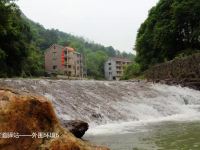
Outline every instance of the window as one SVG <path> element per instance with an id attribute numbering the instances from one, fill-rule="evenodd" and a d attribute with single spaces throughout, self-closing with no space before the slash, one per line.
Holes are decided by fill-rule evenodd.
<path id="1" fill-rule="evenodd" d="M 121 70 L 121 67 L 119 66 L 115 67 L 119 70 Z"/>
<path id="2" fill-rule="evenodd" d="M 107 63 L 110 65 L 111 65 L 111 63 Z"/>
<path id="3" fill-rule="evenodd" d="M 117 71 L 117 73 L 119 76 L 122 72 L 121 71 Z"/>
<path id="4" fill-rule="evenodd" d="M 112 70 L 111 66 L 110 68 L 109 66 L 109 70 Z"/>
<path id="5" fill-rule="evenodd" d="M 55 60 L 56 60 L 56 52 L 53 52 L 53 54 L 52 59 Z"/>
<path id="6" fill-rule="evenodd" d="M 55 64 L 53 67 L 54 70 L 58 68 L 57 67 Z"/>
<path id="7" fill-rule="evenodd" d="M 120 61 L 116 61 L 117 66 L 118 65 L 121 65 L 121 62 Z"/>

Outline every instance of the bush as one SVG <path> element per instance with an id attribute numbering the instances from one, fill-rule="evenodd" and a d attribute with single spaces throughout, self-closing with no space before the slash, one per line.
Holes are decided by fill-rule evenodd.
<path id="1" fill-rule="evenodd" d="M 126 80 L 140 76 L 141 73 L 141 69 L 139 64 L 137 63 L 133 63 L 129 65 L 128 65 L 125 70 L 124 73 L 123 77 L 120 79 Z"/>

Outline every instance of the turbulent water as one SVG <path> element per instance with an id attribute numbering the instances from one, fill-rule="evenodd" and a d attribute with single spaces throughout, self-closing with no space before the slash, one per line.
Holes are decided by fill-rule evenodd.
<path id="1" fill-rule="evenodd" d="M 140 131 L 144 129 L 138 128 L 145 124 L 150 123 L 168 121 L 191 121 L 200 120 L 200 92 L 192 89 L 175 86 L 171 86 L 141 82 L 123 82 L 93 81 L 78 81 L 56 80 L 34 79 L 0 79 L 0 84 L 16 88 L 33 92 L 45 96 L 53 102 L 56 112 L 60 119 L 68 120 L 71 119 L 80 119 L 86 121 L 90 124 L 91 128 L 87 135 L 113 134 L 120 133 L 132 133 L 134 128 L 134 132 Z"/>

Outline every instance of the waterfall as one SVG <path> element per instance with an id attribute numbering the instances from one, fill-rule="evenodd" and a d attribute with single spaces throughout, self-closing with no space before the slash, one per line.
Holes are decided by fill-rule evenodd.
<path id="1" fill-rule="evenodd" d="M 176 86 L 172 86 L 142 82 L 133 82 L 117 81 L 113 82 L 105 81 L 75 81 L 59 80 L 37 79 L 1 79 L 0 84 L 23 90 L 30 91 L 44 96 L 51 100 L 55 108 L 57 114 L 59 118 L 65 120 L 74 119 L 78 119 L 86 121 L 93 127 L 98 125 L 136 121 L 134 122 L 165 120 L 166 119 L 198 119 L 200 112 L 200 92 L 192 89 Z"/>

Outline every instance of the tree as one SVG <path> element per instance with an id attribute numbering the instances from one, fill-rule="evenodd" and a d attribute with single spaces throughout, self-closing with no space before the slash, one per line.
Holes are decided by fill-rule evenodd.
<path id="1" fill-rule="evenodd" d="M 138 32 L 136 43 L 136 48 L 137 54 L 136 61 L 141 65 L 142 71 L 153 65 L 159 63 L 170 60 L 174 58 L 181 53 L 187 54 L 188 55 L 200 49 L 200 1 L 192 0 L 160 0 L 156 7 L 154 7 L 150 10 L 148 18 L 145 21 L 141 26 Z"/>
<path id="2" fill-rule="evenodd" d="M 99 50 L 100 51 L 94 52 L 90 52 L 86 54 L 87 71 L 88 75 L 88 76 L 95 78 L 93 79 L 100 79 L 104 78 L 104 64 L 106 60 L 107 58 L 108 60 L 108 57 L 106 53 Z"/>
<path id="3" fill-rule="evenodd" d="M 19 9 L 16 5 L 13 0 L 1 0 L 0 3 L 0 67 L 0 77 L 26 76 L 37 76 L 42 74 L 44 66 L 44 59 L 43 52 L 53 44 L 60 44 L 64 46 L 70 46 L 74 48 L 85 56 L 86 60 L 86 65 L 88 69 L 89 75 L 94 78 L 103 78 L 104 74 L 103 70 L 104 62 L 106 58 L 120 55 L 122 54 L 116 50 L 112 47 L 106 47 L 100 44 L 95 43 L 84 39 L 84 38 L 71 35 L 72 34 L 65 33 L 55 29 L 46 29 L 39 24 L 32 21 L 25 16 Z M 124 53 L 127 57 L 131 57 L 133 55 Z"/>
<path id="4" fill-rule="evenodd" d="M 0 72 L 0 76 L 6 77 L 19 76 L 25 71 L 25 72 L 28 70 L 24 70 L 24 65 L 28 58 L 30 58 L 31 51 L 33 51 L 36 49 L 31 49 L 32 35 L 29 25 L 21 18 L 21 13 L 17 6 L 16 5 L 12 0 L 1 0 L 0 3 L 0 21 L 1 19 L 0 26 L 0 67 L 1 65 Z M 33 70 L 30 70 L 30 74 Z"/>
<path id="5" fill-rule="evenodd" d="M 133 62 L 133 63 L 127 66 L 126 67 L 126 68 L 122 77 L 123 80 L 127 80 L 132 78 L 137 77 L 140 75 L 141 71 L 140 65 L 137 63 Z"/>

